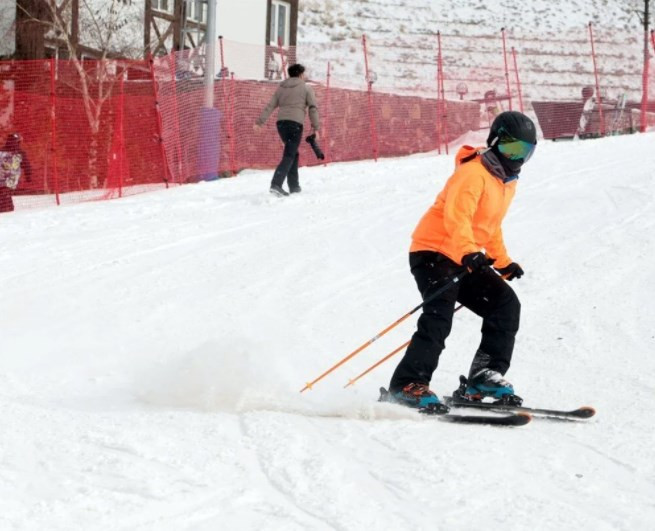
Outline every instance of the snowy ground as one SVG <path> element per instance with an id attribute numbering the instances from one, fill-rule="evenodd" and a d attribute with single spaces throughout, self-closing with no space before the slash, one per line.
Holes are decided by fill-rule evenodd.
<path id="1" fill-rule="evenodd" d="M 237 178 L 109 201 L 4 214 L 0 218 L 0 441 L 0 530 L 340 530 L 385 529 L 470 530 L 652 529 L 655 521 L 655 441 L 652 408 L 655 398 L 655 360 L 653 246 L 655 238 L 655 135 L 648 134 L 584 142 L 544 143 L 526 168 L 504 228 L 510 254 L 523 265 L 527 275 L 512 284 L 523 303 L 522 325 L 509 378 L 529 404 L 555 407 L 596 406 L 599 415 L 585 423 L 535 421 L 516 429 L 452 425 L 417 417 L 411 411 L 376 403 L 378 386 L 387 384 L 398 357 L 344 391 L 343 384 L 411 336 L 416 318 L 412 317 L 306 393 L 297 392 L 306 383 L 421 301 L 406 263 L 410 232 L 453 168 L 452 156 L 422 156 L 301 169 L 302 195 L 278 200 L 267 193 L 270 172 L 249 172 Z M 479 319 L 464 311 L 460 311 L 432 387 L 441 394 L 453 391 L 479 341 Z"/>

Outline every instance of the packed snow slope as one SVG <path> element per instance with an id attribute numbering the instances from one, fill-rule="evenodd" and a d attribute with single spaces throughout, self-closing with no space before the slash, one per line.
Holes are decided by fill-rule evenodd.
<path id="1" fill-rule="evenodd" d="M 596 406 L 598 415 L 585 423 L 537 421 L 518 429 L 455 425 L 417 416 L 412 410 L 376 402 L 379 386 L 386 385 L 400 354 L 346 390 L 346 382 L 409 338 L 414 330 L 416 314 L 308 391 L 299 393 L 302 386 L 421 302 L 406 262 L 411 231 L 453 170 L 452 153 L 339 164 L 301 169 L 302 194 L 279 200 L 268 193 L 270 171 L 249 171 L 236 178 L 111 201 L 2 214 L 0 225 L 0 530 L 309 530 L 415 529 L 420 530 L 628 530 L 652 528 L 655 517 L 655 347 L 654 316 L 655 135 L 646 134 L 569 143 L 542 143 L 523 173 L 504 228 L 509 254 L 525 268 L 525 277 L 512 283 L 522 302 L 522 324 L 508 378 L 530 406 L 559 407 Z M 465 310 L 455 315 L 454 329 L 431 386 L 440 394 L 450 393 L 468 367 L 479 340 L 480 319 Z"/>

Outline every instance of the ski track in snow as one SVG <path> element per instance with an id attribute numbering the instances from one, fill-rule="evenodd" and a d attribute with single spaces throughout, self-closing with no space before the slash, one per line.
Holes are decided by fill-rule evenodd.
<path id="1" fill-rule="evenodd" d="M 522 302 L 522 323 L 509 376 L 528 405 L 551 407 L 596 406 L 598 415 L 586 422 L 536 421 L 516 429 L 450 425 L 376 400 L 379 385 L 386 385 L 401 353 L 345 391 L 346 382 L 412 336 L 416 314 L 304 394 L 298 389 L 421 302 L 407 265 L 408 236 L 453 169 L 453 157 L 431 154 L 301 169 L 302 195 L 281 199 L 268 196 L 269 172 L 247 171 L 240 177 L 117 200 L 14 213 L 0 217 L 0 316 L 0 529 L 15 530 L 340 530 L 382 529 L 471 530 L 484 521 L 486 530 L 626 530 L 650 528 L 655 520 L 655 438 L 650 409 L 655 397 L 655 336 L 651 330 L 655 289 L 651 266 L 655 224 L 654 135 L 650 134 L 565 143 L 542 143 L 524 173 L 503 229 L 510 254 L 527 272 L 514 286 Z M 450 394 L 478 346 L 480 323 L 476 315 L 460 311 L 432 384 L 437 393 Z"/>

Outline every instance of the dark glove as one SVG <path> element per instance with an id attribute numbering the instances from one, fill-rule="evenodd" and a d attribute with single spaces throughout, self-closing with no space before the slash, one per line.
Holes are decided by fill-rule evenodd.
<path id="1" fill-rule="evenodd" d="M 515 262 L 513 262 L 507 266 L 503 268 L 495 268 L 496 270 L 505 280 L 510 281 L 514 279 L 514 278 L 519 279 L 525 273 L 519 264 Z"/>
<path id="2" fill-rule="evenodd" d="M 477 252 L 464 255 L 461 260 L 463 265 L 469 272 L 473 272 L 480 271 L 484 269 L 489 267 L 496 260 L 487 256 L 481 252 Z"/>
<path id="3" fill-rule="evenodd" d="M 306 142 L 309 143 L 317 158 L 324 161 L 325 156 L 318 143 L 316 139 L 316 134 L 314 133 L 306 137 Z"/>

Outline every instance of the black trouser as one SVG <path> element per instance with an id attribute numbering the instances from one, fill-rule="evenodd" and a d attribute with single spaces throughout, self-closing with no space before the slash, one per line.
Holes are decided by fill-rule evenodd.
<path id="1" fill-rule="evenodd" d="M 510 365 L 516 334 L 519 328 L 520 303 L 515 293 L 501 277 L 489 269 L 478 272 L 467 274 L 457 283 L 433 300 L 424 305 L 417 327 L 405 354 L 392 376 L 390 389 L 396 391 L 411 383 L 429 384 L 433 373 L 437 367 L 439 358 L 451 329 L 455 304 L 459 302 L 482 318 L 482 340 L 473 361 L 469 375 L 483 368 L 489 368 L 504 374 Z M 424 300 L 448 283 L 456 275 L 463 272 L 463 267 L 437 252 L 419 251 L 410 254 L 410 267 Z"/>
<path id="2" fill-rule="evenodd" d="M 0 212 L 10 212 L 14 210 L 14 206 L 12 198 L 13 190 L 4 186 L 0 186 Z"/>
<path id="3" fill-rule="evenodd" d="M 291 190 L 299 186 L 298 166 L 299 158 L 298 152 L 302 137 L 303 125 L 295 121 L 283 120 L 277 122 L 277 129 L 280 137 L 284 143 L 284 149 L 282 158 L 274 173 L 271 185 L 282 186 L 286 177 L 288 180 L 288 185 Z"/>

